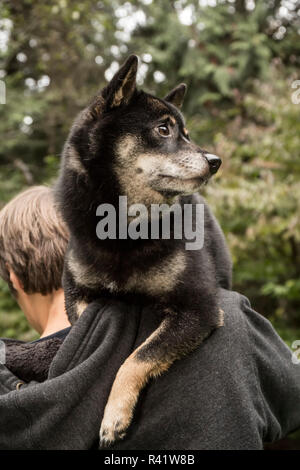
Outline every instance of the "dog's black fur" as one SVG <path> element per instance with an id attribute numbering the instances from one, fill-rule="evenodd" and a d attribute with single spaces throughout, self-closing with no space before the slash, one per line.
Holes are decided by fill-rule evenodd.
<path id="1" fill-rule="evenodd" d="M 218 302 L 218 286 L 229 288 L 231 283 L 231 262 L 221 230 L 205 204 L 205 241 L 203 249 L 195 251 L 185 251 L 185 240 L 150 240 L 100 240 L 96 235 L 96 226 L 99 220 L 95 213 L 99 204 L 109 203 L 118 208 L 118 195 L 128 195 L 128 204 L 142 203 L 149 207 L 151 203 L 170 203 L 176 201 L 181 204 L 205 202 L 200 196 L 192 195 L 216 170 L 215 159 L 210 163 L 211 155 L 190 141 L 179 108 L 183 100 L 185 85 L 178 86 L 163 100 L 136 89 L 135 80 L 137 68 L 137 56 L 131 56 L 108 85 L 79 116 L 75 122 L 65 145 L 61 171 L 56 189 L 58 204 L 70 231 L 70 241 L 66 257 L 63 282 L 66 296 L 66 309 L 73 324 L 89 302 L 101 296 L 113 296 L 152 304 L 155 311 L 161 313 L 161 327 L 127 359 L 117 375 L 105 411 L 100 434 L 102 444 L 108 444 L 124 436 L 140 391 L 149 379 L 162 373 L 177 359 L 190 352 L 216 328 L 223 324 Z"/>

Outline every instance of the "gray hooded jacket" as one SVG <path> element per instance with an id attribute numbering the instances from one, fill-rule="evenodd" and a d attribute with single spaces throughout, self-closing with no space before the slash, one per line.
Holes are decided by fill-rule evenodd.
<path id="1" fill-rule="evenodd" d="M 221 305 L 225 313 L 225 326 L 217 330 L 189 356 L 175 363 L 168 372 L 148 385 L 141 395 L 132 424 L 125 439 L 111 449 L 181 450 L 214 449 L 262 449 L 264 441 L 274 441 L 300 427 L 300 364 L 292 361 L 292 353 L 278 336 L 268 321 L 251 309 L 249 302 L 246 298 L 234 292 L 221 290 Z M 0 363 L 0 449 L 90 449 L 98 446 L 98 434 L 103 413 L 110 389 L 117 371 L 124 360 L 156 327 L 156 321 L 147 309 L 114 301 L 101 300 L 92 303 L 71 330 L 51 364 L 47 380 L 42 383 L 32 381 L 15 390 L 19 379 L 4 365 Z"/>

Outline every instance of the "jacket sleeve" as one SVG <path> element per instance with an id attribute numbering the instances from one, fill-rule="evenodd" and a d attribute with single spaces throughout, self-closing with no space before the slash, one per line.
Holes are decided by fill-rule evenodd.
<path id="1" fill-rule="evenodd" d="M 252 357 L 253 370 L 257 385 L 257 392 L 260 396 L 264 415 L 265 428 L 264 433 L 264 442 L 273 442 L 300 428 L 300 361 L 297 360 L 295 352 L 290 350 L 275 331 L 270 322 L 253 310 L 250 305 L 248 299 L 244 298 L 243 309 L 246 315 L 246 319 L 249 335 L 249 346 Z"/>

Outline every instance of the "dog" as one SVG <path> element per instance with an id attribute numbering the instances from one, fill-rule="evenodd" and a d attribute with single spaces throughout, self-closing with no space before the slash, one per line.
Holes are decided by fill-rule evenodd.
<path id="1" fill-rule="evenodd" d="M 131 55 L 108 84 L 79 115 L 73 125 L 64 147 L 60 172 L 56 187 L 58 206 L 69 228 L 70 239 L 66 255 L 63 278 L 66 300 L 66 308 L 71 324 L 75 323 L 91 301 L 103 296 L 139 301 L 151 305 L 160 316 L 160 325 L 125 361 L 116 375 L 105 409 L 100 431 L 100 444 L 107 446 L 124 437 L 132 420 L 134 409 L 141 391 L 148 381 L 167 371 L 174 361 L 191 352 L 217 328 L 223 325 L 223 313 L 218 303 L 218 287 L 231 288 L 231 263 L 222 232 L 203 199 L 197 193 L 222 164 L 220 158 L 202 149 L 191 140 L 180 110 L 186 90 L 186 84 L 177 85 L 163 100 L 136 88 L 138 57 Z M 96 228 L 98 222 L 97 207 L 104 203 L 113 205 L 118 215 L 118 199 L 120 195 L 127 196 L 128 205 L 142 204 L 149 209 L 151 205 L 178 203 L 184 212 L 187 204 L 195 208 L 198 203 L 205 204 L 204 245 L 201 250 L 185 250 L 185 238 L 180 239 L 159 237 L 155 239 L 101 239 L 97 237 Z M 175 228 L 175 219 L 171 217 L 171 234 Z M 135 217 L 128 217 L 126 224 Z"/>

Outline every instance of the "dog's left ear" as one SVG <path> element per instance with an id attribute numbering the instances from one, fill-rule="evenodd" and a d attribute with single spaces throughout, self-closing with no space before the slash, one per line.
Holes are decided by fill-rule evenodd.
<path id="1" fill-rule="evenodd" d="M 175 106 L 179 108 L 181 108 L 181 107 L 183 103 L 185 94 L 187 88 L 187 84 L 181 83 L 170 92 L 164 99 L 165 101 L 169 102 Z"/>
<path id="2" fill-rule="evenodd" d="M 116 73 L 102 93 L 103 98 L 105 98 L 107 108 L 115 108 L 119 106 L 128 104 L 132 97 L 136 89 L 136 78 L 138 63 L 138 57 L 135 55 L 131 55 Z"/>

